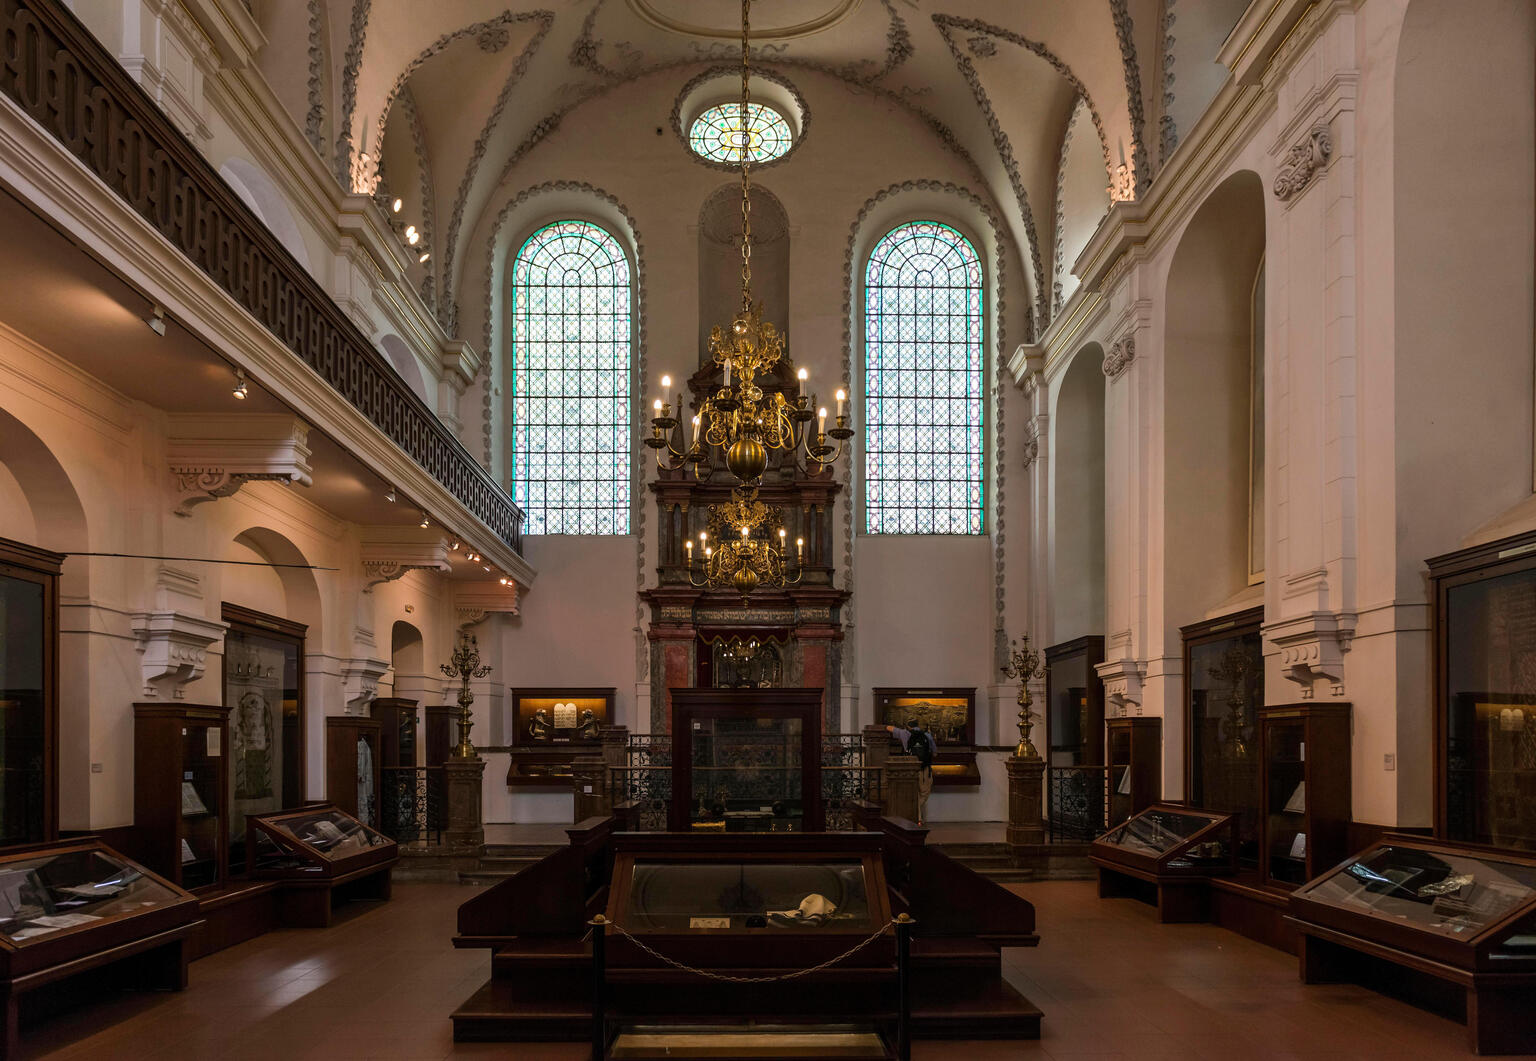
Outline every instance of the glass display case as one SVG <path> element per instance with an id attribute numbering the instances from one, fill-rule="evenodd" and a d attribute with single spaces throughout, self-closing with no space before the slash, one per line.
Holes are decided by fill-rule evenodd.
<path id="1" fill-rule="evenodd" d="M 1406 836 L 1389 835 L 1291 894 L 1290 913 L 1301 934 L 1301 971 L 1305 982 L 1323 982 L 1361 975 L 1353 955 L 1362 952 L 1398 967 L 1391 979 L 1431 977 L 1449 984 L 1453 992 L 1464 991 L 1469 1034 L 1474 1049 L 1481 1053 L 1528 1053 L 1536 1050 L 1536 935 L 1536 858 L 1485 848 Z"/>
<path id="2" fill-rule="evenodd" d="M 1428 560 L 1434 592 L 1437 820 L 1437 834 L 1445 839 L 1536 852 L 1536 669 L 1530 665 L 1536 658 L 1536 532 L 1502 540 Z"/>
<path id="3" fill-rule="evenodd" d="M 934 737 L 935 754 L 932 766 L 935 785 L 980 785 L 980 777 L 974 744 L 975 714 L 975 688 L 874 688 L 878 724 L 905 727 L 914 722 L 920 725 Z"/>
<path id="4" fill-rule="evenodd" d="M 1313 703 L 1263 708 L 1260 713 L 1263 753 L 1263 881 L 1269 885 L 1288 888 L 1301 885 L 1347 854 L 1351 803 L 1350 705 Z"/>
<path id="5" fill-rule="evenodd" d="M 860 929 L 868 933 L 877 927 L 872 919 L 862 859 L 772 862 L 731 859 L 701 863 L 683 863 L 656 858 L 636 858 L 629 878 L 628 928 L 633 933 L 674 932 L 702 928 L 737 931 L 755 929 Z"/>
<path id="6" fill-rule="evenodd" d="M 1161 719 L 1154 717 L 1121 717 L 1107 720 L 1105 724 L 1109 791 L 1108 821 L 1112 826 L 1124 822 L 1158 799 L 1161 789 Z"/>
<path id="7" fill-rule="evenodd" d="M 0 846 L 42 842 L 56 835 L 56 751 L 58 664 L 58 581 L 64 556 L 0 538 Z"/>
<path id="8" fill-rule="evenodd" d="M 134 822 L 140 837 L 137 851 L 149 867 L 181 887 L 191 890 L 220 887 L 228 877 L 228 806 L 227 707 L 171 703 L 135 704 L 135 735 Z"/>
<path id="9" fill-rule="evenodd" d="M 382 784 L 381 722 L 358 716 L 328 716 L 326 720 L 326 800 L 374 828 L 381 824 L 379 795 Z"/>
<path id="10" fill-rule="evenodd" d="M 512 729 L 507 783 L 512 786 L 547 785 L 569 786 L 572 782 L 573 764 L 577 756 L 595 754 L 601 747 L 601 728 L 612 723 L 615 692 L 614 688 L 525 688 L 512 691 L 511 700 Z"/>
<path id="11" fill-rule="evenodd" d="M 1181 806 L 1155 803 L 1103 835 L 1091 845 L 1090 861 L 1097 867 L 1100 897 L 1154 897 L 1161 922 L 1206 921 L 1208 909 L 1205 879 L 1235 872 L 1235 826 L 1233 816 Z"/>
<path id="12" fill-rule="evenodd" d="M 1262 607 L 1180 628 L 1184 646 L 1185 706 L 1189 727 L 1186 733 L 1187 793 L 1191 805 L 1234 815 L 1238 832 L 1238 859 L 1240 867 L 1258 870 L 1261 852 L 1261 755 L 1259 747 L 1258 713 L 1263 704 Z"/>
<path id="13" fill-rule="evenodd" d="M 1045 649 L 1044 655 L 1046 668 L 1046 714 L 1049 751 L 1048 764 L 1056 767 L 1104 764 L 1104 707 L 1103 684 L 1095 668 L 1104 658 L 1104 639 L 1099 636 L 1086 636 Z"/>
<path id="14" fill-rule="evenodd" d="M 396 860 L 399 846 L 393 840 L 333 806 L 312 806 L 300 809 L 249 817 L 249 844 L 253 845 L 252 875 L 258 877 L 320 876 L 334 878 Z"/>

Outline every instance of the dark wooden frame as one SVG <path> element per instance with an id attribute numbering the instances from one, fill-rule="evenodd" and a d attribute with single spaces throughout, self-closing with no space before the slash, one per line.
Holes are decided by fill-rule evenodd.
<path id="1" fill-rule="evenodd" d="M 1097 765 L 1105 763 L 1105 700 L 1102 680 L 1096 670 L 1096 664 L 1103 663 L 1105 656 L 1105 638 L 1099 635 L 1086 635 L 1081 637 L 1049 647 L 1044 650 L 1046 687 L 1046 759 L 1050 765 L 1051 743 L 1050 712 L 1055 693 L 1051 680 L 1051 667 L 1079 655 L 1084 657 L 1089 679 L 1087 690 L 1089 713 L 1088 751 L 1084 762 L 1076 765 Z"/>
<path id="2" fill-rule="evenodd" d="M 299 738 L 297 742 L 296 760 L 301 798 L 308 795 L 307 768 L 307 743 L 308 721 L 306 681 L 306 650 L 307 625 L 223 601 L 220 616 L 233 632 L 264 636 L 295 642 L 297 649 L 297 667 L 296 684 Z M 228 680 L 228 653 L 227 648 L 221 659 L 221 700 L 227 696 Z"/>
<path id="3" fill-rule="evenodd" d="M 1126 878 L 1154 886 L 1159 923 L 1205 922 L 1210 916 L 1208 881 L 1210 877 L 1230 875 L 1236 872 L 1234 819 L 1232 815 L 1180 805 L 1154 803 L 1137 812 L 1137 816 L 1154 811 L 1206 819 L 1207 824 L 1160 855 L 1151 856 L 1107 842 L 1108 834 L 1095 841 L 1090 850 L 1090 860 L 1097 868 L 1099 898 L 1134 896 L 1142 889 L 1127 886 Z M 1188 867 L 1173 865 L 1190 847 L 1216 839 L 1224 831 L 1228 852 L 1227 865 L 1193 864 Z"/>
<path id="4" fill-rule="evenodd" d="M 1183 674 L 1182 700 L 1185 719 L 1182 737 L 1184 749 L 1185 799 L 1192 799 L 1195 779 L 1194 736 L 1195 720 L 1192 701 L 1192 649 L 1204 644 L 1250 634 L 1260 634 L 1264 617 L 1264 610 L 1262 606 L 1181 627 Z"/>
<path id="5" fill-rule="evenodd" d="M 877 722 L 883 726 L 889 698 L 931 697 L 939 699 L 965 699 L 967 703 L 964 735 L 962 741 L 946 741 L 935 738 L 935 753 L 933 762 L 935 786 L 980 786 L 980 778 L 975 745 L 976 705 L 976 689 L 972 687 L 927 688 L 923 687 L 875 687 L 873 691 Z"/>
<path id="6" fill-rule="evenodd" d="M 1449 630 L 1446 619 L 1450 591 L 1456 588 L 1536 568 L 1536 530 L 1427 559 L 1432 597 L 1431 630 L 1433 648 L 1432 689 L 1434 724 L 1433 748 L 1434 760 L 1434 835 L 1437 839 L 1460 844 L 1447 836 L 1449 816 L 1448 756 L 1449 752 L 1448 729 L 1449 722 L 1448 671 Z"/>
<path id="7" fill-rule="evenodd" d="M 0 857 L 0 866 L 9 861 L 77 850 L 96 850 L 142 870 L 144 876 L 173 892 L 175 899 L 145 910 L 55 931 L 31 943 L 17 944 L 0 937 L 0 1005 L 3 1009 L 4 1030 L 0 1040 L 0 1058 L 19 1057 L 19 996 L 82 972 L 137 957 L 134 981 L 180 992 L 187 985 L 188 939 L 201 924 L 199 901 L 185 890 L 91 836 L 9 848 Z"/>
<path id="8" fill-rule="evenodd" d="M 1105 720 L 1105 765 L 1108 769 L 1106 798 L 1110 827 L 1118 825 L 1155 803 L 1161 798 L 1163 720 L 1156 716 L 1122 716 Z M 1131 772 L 1130 808 L 1126 816 L 1116 819 L 1115 804 L 1118 793 L 1119 780 L 1115 769 L 1123 764 Z M 1115 732 L 1122 729 L 1126 731 L 1129 756 L 1127 763 L 1119 763 L 1114 756 Z"/>
<path id="9" fill-rule="evenodd" d="M 590 755 L 601 748 L 600 737 L 585 741 L 575 737 L 556 743 L 534 741 L 526 735 L 522 707 L 523 701 L 549 699 L 602 700 L 604 705 L 598 721 L 600 726 L 611 726 L 614 720 L 616 690 L 612 687 L 527 687 L 511 690 L 510 701 L 512 726 L 507 781 L 508 786 L 571 786 L 573 760 L 580 755 Z M 539 773 L 526 772 L 529 767 Z"/>
<path id="10" fill-rule="evenodd" d="M 789 718 L 801 720 L 802 829 L 807 832 L 821 832 L 826 828 L 821 785 L 821 718 L 824 690 L 786 688 L 746 690 L 692 689 L 671 689 L 672 711 L 671 723 L 673 775 L 669 830 L 688 833 L 693 792 L 691 762 L 693 720 L 707 718 Z"/>
<path id="11" fill-rule="evenodd" d="M 58 714 L 60 669 L 59 654 L 60 625 L 59 584 L 65 555 L 6 539 L 0 539 L 0 575 L 42 586 L 44 619 L 43 635 L 44 669 L 43 711 L 43 816 L 41 841 L 48 842 L 58 838 Z"/>
<path id="12" fill-rule="evenodd" d="M 1441 981 L 1464 993 L 1469 1045 L 1477 1053 L 1536 1053 L 1536 1009 L 1529 1001 L 1536 996 L 1536 958 L 1494 961 L 1490 956 L 1492 945 L 1520 921 L 1536 912 L 1536 895 L 1518 905 L 1470 939 L 1453 939 L 1311 899 L 1309 892 L 1378 846 L 1387 845 L 1503 861 L 1536 868 L 1536 857 L 1516 855 L 1505 849 L 1427 839 L 1421 836 L 1388 833 L 1364 851 L 1352 855 L 1290 895 L 1288 920 L 1299 932 L 1299 972 L 1304 983 L 1321 983 L 1355 978 L 1359 964 L 1353 955 L 1363 955 L 1407 969 L 1420 977 Z"/>
<path id="13" fill-rule="evenodd" d="M 398 861 L 398 844 L 393 841 L 338 859 L 332 859 L 271 823 L 290 817 L 330 810 L 357 821 L 355 817 L 331 805 L 322 804 L 247 817 L 247 851 L 254 851 L 257 831 L 269 836 L 279 847 L 304 859 L 319 869 L 319 873 L 296 870 L 251 870 L 252 878 L 282 882 L 276 894 L 278 922 L 287 926 L 324 928 L 330 926 L 337 899 L 387 901 L 392 895 L 392 868 Z"/>
<path id="14" fill-rule="evenodd" d="M 359 739 L 371 733 L 373 753 L 372 773 L 376 807 L 382 798 L 382 723 L 368 716 L 326 716 L 326 739 L 325 802 L 360 820 L 359 810 L 356 806 L 357 786 L 356 746 Z M 378 830 L 378 823 L 365 823 L 374 829 Z M 345 741 L 337 735 L 347 733 Z M 350 777 L 350 784 L 343 783 Z"/>
<path id="15" fill-rule="evenodd" d="M 1269 732 L 1272 726 L 1294 723 L 1302 724 L 1306 751 L 1302 774 L 1305 785 L 1305 833 L 1307 837 L 1303 883 L 1313 880 L 1323 867 L 1335 864 L 1348 853 L 1352 805 L 1351 706 L 1347 703 L 1313 703 L 1267 706 L 1258 710 L 1261 800 L 1259 879 L 1264 886 L 1289 890 L 1302 885 L 1275 879 L 1272 873 L 1270 818 L 1275 809 L 1270 806 L 1271 757 L 1269 753 Z"/>
<path id="16" fill-rule="evenodd" d="M 417 765 L 416 756 L 420 735 L 417 713 L 418 701 L 394 697 L 378 697 L 370 705 L 370 716 L 381 725 L 379 753 L 383 769 L 402 768 L 413 768 Z M 411 756 L 408 762 L 401 761 L 400 735 L 402 730 L 408 728 L 411 732 Z"/>
<path id="17" fill-rule="evenodd" d="M 398 844 L 375 827 L 370 826 L 333 804 L 325 803 L 248 816 L 248 830 L 253 835 L 258 830 L 269 836 L 284 849 L 301 854 L 308 862 L 321 868 L 320 875 L 337 882 L 386 862 L 392 863 L 398 858 Z M 352 819 L 389 842 L 337 859 L 332 858 L 279 826 L 288 819 L 322 813 L 330 811 Z M 292 874 L 267 872 L 260 876 L 289 879 Z M 298 879 L 307 879 L 311 875 L 305 874 Z"/>
<path id="18" fill-rule="evenodd" d="M 186 835 L 181 808 L 181 787 L 186 766 L 183 757 L 183 729 L 193 725 L 214 728 L 219 734 L 219 805 L 216 812 L 218 840 L 214 882 L 191 890 L 196 895 L 222 888 L 229 880 L 231 785 L 229 759 L 228 706 L 154 702 L 134 704 L 135 728 L 134 820 L 140 859 L 176 885 L 182 887 L 180 845 Z"/>

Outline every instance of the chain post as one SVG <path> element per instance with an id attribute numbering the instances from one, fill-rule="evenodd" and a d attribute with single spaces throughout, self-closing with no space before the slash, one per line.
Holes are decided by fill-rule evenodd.
<path id="1" fill-rule="evenodd" d="M 591 927 L 592 951 L 592 970 L 593 1016 L 591 1032 L 592 1052 L 592 1061 L 604 1061 L 607 1053 L 606 987 L 606 928 L 609 923 L 604 915 L 598 914 L 586 923 Z"/>
<path id="2" fill-rule="evenodd" d="M 898 1008 L 897 1023 L 897 1061 L 911 1061 L 910 994 L 910 983 L 909 966 L 911 929 L 916 922 L 908 913 L 900 913 L 894 919 L 897 947 Z"/>

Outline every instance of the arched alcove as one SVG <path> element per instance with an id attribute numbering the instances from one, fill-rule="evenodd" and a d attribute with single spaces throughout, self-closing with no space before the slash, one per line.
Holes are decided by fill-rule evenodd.
<path id="1" fill-rule="evenodd" d="M 283 592 L 282 609 L 273 614 L 308 626 L 310 641 L 306 650 L 312 652 L 317 649 L 322 615 L 321 599 L 314 572 L 307 567 L 308 561 L 300 549 L 289 539 L 278 531 L 262 527 L 252 527 L 235 536 L 233 540 L 269 564 L 285 566 L 267 568 L 275 576 Z M 231 603 L 247 604 L 243 601 L 231 598 L 226 589 L 225 599 Z"/>
<path id="2" fill-rule="evenodd" d="M 1165 595 L 1171 627 L 1200 619 L 1249 586 L 1250 473 L 1253 420 L 1253 290 L 1264 252 L 1265 226 L 1262 183 L 1251 170 L 1230 175 L 1202 204 L 1183 233 L 1171 263 L 1166 293 L 1165 448 Z"/>
<path id="3" fill-rule="evenodd" d="M 1059 643 L 1087 635 L 1105 634 L 1105 381 L 1101 368 L 1104 352 L 1098 343 L 1089 343 L 1074 356 L 1060 383 L 1051 420 L 1053 443 L 1049 450 L 1049 466 L 1052 471 L 1053 611 L 1052 640 Z"/>
<path id="4" fill-rule="evenodd" d="M 435 407 L 435 402 L 429 393 L 416 357 L 397 335 L 387 334 L 378 340 L 379 347 L 404 381 L 430 407 Z"/>
<path id="5" fill-rule="evenodd" d="M 0 408 L 0 495 L 0 499 L 9 498 L 19 508 L 0 512 L 0 535 L 59 552 L 82 551 L 88 548 L 87 524 L 83 506 L 71 479 L 45 442 L 21 421 Z M 81 586 L 71 586 L 72 578 L 84 579 L 86 564 L 66 565 L 63 591 L 74 594 Z"/>
<path id="6" fill-rule="evenodd" d="M 698 226 L 699 268 L 699 349 L 700 365 L 707 355 L 711 328 L 725 325 L 740 311 L 742 201 L 739 183 L 727 183 L 712 191 L 701 207 Z M 789 319 L 789 268 L 790 244 L 788 216 L 776 195 L 759 185 L 753 185 L 750 192 L 752 243 L 751 265 L 753 298 L 763 301 L 763 317 L 784 329 Z"/>
<path id="7" fill-rule="evenodd" d="M 313 272 L 308 252 L 298 225 L 283 193 L 266 173 L 256 165 L 244 159 L 236 157 L 226 160 L 219 168 L 220 175 L 307 272 Z"/>

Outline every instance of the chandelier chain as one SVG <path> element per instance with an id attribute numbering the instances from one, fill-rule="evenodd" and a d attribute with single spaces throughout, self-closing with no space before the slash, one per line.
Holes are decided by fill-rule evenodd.
<path id="1" fill-rule="evenodd" d="M 742 306 L 744 311 L 751 308 L 751 255 L 750 182 L 749 178 L 750 160 L 750 133 L 751 125 L 749 116 L 750 94 L 749 80 L 750 0 L 742 0 L 741 87 L 740 126 L 738 149 L 740 153 L 742 188 L 742 250 Z"/>

